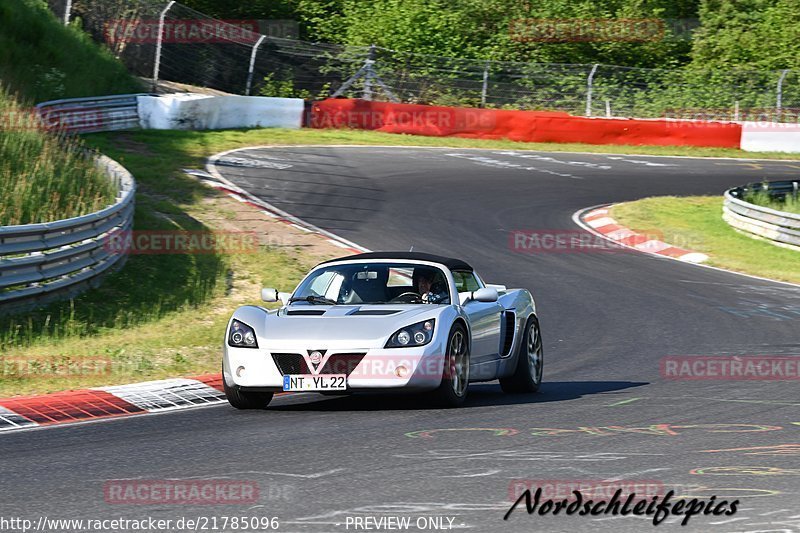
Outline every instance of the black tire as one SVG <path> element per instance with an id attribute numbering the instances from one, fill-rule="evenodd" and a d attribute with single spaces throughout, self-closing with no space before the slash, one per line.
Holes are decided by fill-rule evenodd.
<path id="1" fill-rule="evenodd" d="M 432 394 L 434 403 L 438 406 L 447 408 L 458 407 L 464 404 L 468 393 L 469 379 L 469 344 L 466 329 L 461 323 L 457 323 L 452 328 L 448 337 L 441 385 Z"/>
<path id="2" fill-rule="evenodd" d="M 265 409 L 273 397 L 274 393 L 270 392 L 248 392 L 242 391 L 234 387 L 229 387 L 223 377 L 223 386 L 226 397 L 231 406 L 237 409 Z"/>
<path id="3" fill-rule="evenodd" d="M 500 384 L 503 391 L 507 393 L 533 393 L 538 392 L 542 381 L 543 366 L 544 362 L 541 332 L 536 316 L 531 316 L 526 323 L 518 350 L 517 364 L 513 375 L 509 377 L 500 379 Z"/>

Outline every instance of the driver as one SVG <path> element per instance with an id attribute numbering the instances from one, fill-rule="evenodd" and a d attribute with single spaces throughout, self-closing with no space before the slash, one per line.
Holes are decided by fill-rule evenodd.
<path id="1" fill-rule="evenodd" d="M 423 302 L 428 303 L 440 303 L 448 297 L 446 288 L 446 284 L 442 282 L 442 277 L 441 273 L 433 270 L 425 269 L 415 269 L 413 280 L 414 287 L 416 292 L 421 295 Z"/>

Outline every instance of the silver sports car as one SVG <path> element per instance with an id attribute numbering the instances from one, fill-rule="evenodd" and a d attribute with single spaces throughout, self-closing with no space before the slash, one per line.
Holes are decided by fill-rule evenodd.
<path id="1" fill-rule="evenodd" d="M 542 339 L 534 301 L 528 290 L 486 284 L 465 261 L 416 252 L 376 252 L 350 256 L 320 263 L 308 273 L 292 294 L 269 288 L 261 290 L 264 302 L 283 302 L 276 311 L 257 306 L 242 306 L 234 312 L 226 330 L 223 352 L 224 389 L 231 406 L 242 409 L 266 407 L 276 391 L 296 391 L 344 394 L 354 391 L 426 391 L 441 406 L 460 406 L 465 400 L 470 382 L 498 380 L 505 392 L 536 392 L 541 384 L 543 363 Z"/>

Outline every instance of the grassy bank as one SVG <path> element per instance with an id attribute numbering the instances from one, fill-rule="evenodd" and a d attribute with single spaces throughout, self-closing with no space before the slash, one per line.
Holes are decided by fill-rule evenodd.
<path id="1" fill-rule="evenodd" d="M 706 264 L 736 271 L 778 280 L 800 283 L 800 252 L 779 247 L 766 242 L 750 238 L 735 231 L 722 219 L 722 196 L 701 197 L 657 197 L 626 203 L 613 208 L 612 216 L 622 224 L 636 231 L 651 232 L 656 229 L 664 233 L 664 240 L 708 255 L 709 259 Z"/>
<path id="2" fill-rule="evenodd" d="M 13 0 L 0 3 L 0 225 L 8 225 L 44 222 L 86 214 L 112 203 L 116 195 L 108 180 L 96 170 L 91 162 L 82 157 L 80 141 L 44 132 L 38 126 L 30 107 L 33 103 L 59 98 L 120 93 L 140 90 L 139 84 L 107 50 L 92 42 L 91 38 L 74 26 L 65 27 L 50 11 L 42 0 Z"/>
<path id="3" fill-rule="evenodd" d="M 82 215 L 101 209 L 114 201 L 116 194 L 111 182 L 81 152 L 81 142 L 43 131 L 38 128 L 35 117 L 0 88 L 0 116 L 9 118 L 8 122 L 0 126 L 0 219 L 0 225 L 9 225 L 45 222 Z"/>
<path id="4" fill-rule="evenodd" d="M 124 66 L 114 58 L 110 51 L 94 43 L 90 37 L 75 25 L 66 26 L 53 15 L 43 0 L 7 0 L 0 2 L 0 78 L 25 105 L 61 98 L 137 92 L 141 90 L 140 83 L 128 73 Z"/>

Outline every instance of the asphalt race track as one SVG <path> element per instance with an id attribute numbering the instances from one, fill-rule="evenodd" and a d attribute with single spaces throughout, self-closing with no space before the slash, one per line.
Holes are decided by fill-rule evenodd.
<path id="1" fill-rule="evenodd" d="M 308 393 L 276 398 L 266 412 L 238 412 L 226 405 L 143 417 L 11 433 L 0 437 L 2 507 L 4 516 L 77 518 L 144 517 L 278 516 L 281 532 L 356 531 L 346 517 L 450 517 L 454 527 L 475 531 L 651 531 L 653 518 L 526 515 L 523 505 L 504 523 L 515 482 L 625 480 L 650 483 L 691 497 L 741 500 L 734 516 L 695 516 L 682 528 L 679 517 L 669 517 L 656 531 L 800 531 L 800 388 L 797 381 L 673 381 L 662 378 L 658 362 L 667 355 L 790 355 L 799 353 L 800 288 L 718 271 L 629 251 L 584 250 L 529 253 L 513 249 L 508 237 L 512 230 L 577 231 L 571 215 L 581 208 L 657 195 L 721 194 L 730 185 L 797 175 L 800 163 L 476 150 L 408 148 L 281 147 L 243 150 L 223 157 L 216 167 L 227 179 L 281 209 L 368 248 L 426 251 L 465 258 L 490 282 L 529 288 L 536 298 L 544 337 L 545 363 L 543 391 L 538 395 L 505 396 L 496 383 L 473 385 L 467 406 L 457 410 L 430 410 L 411 397 L 325 397 Z M 102 489 L 107 479 L 248 479 L 260 484 L 260 501 L 245 506 L 125 505 L 106 503 Z"/>

